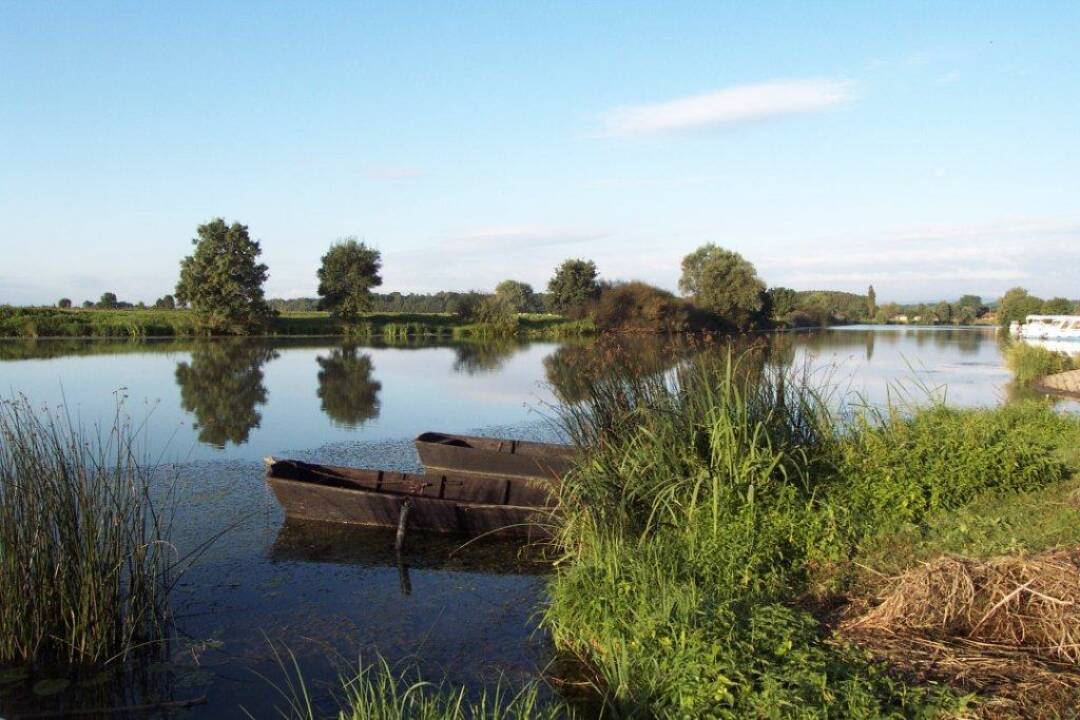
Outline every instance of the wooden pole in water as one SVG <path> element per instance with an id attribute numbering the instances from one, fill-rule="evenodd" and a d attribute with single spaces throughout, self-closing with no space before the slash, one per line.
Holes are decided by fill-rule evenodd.
<path id="1" fill-rule="evenodd" d="M 405 500 L 401 507 L 395 543 L 395 549 L 397 553 L 401 552 L 404 543 L 407 524 L 408 515 L 410 508 L 410 500 Z"/>

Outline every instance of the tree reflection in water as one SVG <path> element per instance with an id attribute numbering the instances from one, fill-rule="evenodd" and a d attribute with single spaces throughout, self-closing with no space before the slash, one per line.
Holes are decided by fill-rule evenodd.
<path id="1" fill-rule="evenodd" d="M 273 348 L 258 343 L 239 340 L 220 340 L 198 343 L 192 348 L 190 362 L 179 362 L 174 375 L 179 388 L 182 409 L 195 415 L 194 427 L 201 442 L 220 448 L 231 442 L 240 446 L 248 441 L 251 430 L 259 426 L 262 417 L 256 408 L 266 403 L 268 398 L 262 367 L 267 362 L 279 356 Z"/>
<path id="2" fill-rule="evenodd" d="M 369 354 L 358 352 L 356 346 L 347 346 L 332 349 L 329 356 L 316 358 L 319 366 L 317 395 L 321 402 L 321 408 L 334 423 L 349 428 L 355 428 L 370 420 L 378 417 L 380 410 L 378 395 L 382 384 L 372 379 L 373 365 Z"/>
<path id="3" fill-rule="evenodd" d="M 528 347 L 528 343 L 513 337 L 496 337 L 483 340 L 464 342 L 455 347 L 456 356 L 453 367 L 455 372 L 473 375 L 496 371 L 502 368 L 506 361 L 518 351 Z"/>

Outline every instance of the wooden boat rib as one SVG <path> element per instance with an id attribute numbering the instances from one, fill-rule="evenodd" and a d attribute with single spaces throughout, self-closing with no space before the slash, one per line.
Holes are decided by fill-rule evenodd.
<path id="1" fill-rule="evenodd" d="M 556 480 L 566 474 L 573 466 L 576 451 L 571 446 L 555 444 L 449 434 L 433 432 L 425 432 L 416 438 L 415 445 L 425 467 L 430 470 L 506 477 L 533 478 L 544 481 Z"/>
<path id="2" fill-rule="evenodd" d="M 545 534 L 543 524 L 554 503 L 550 488 L 521 478 L 503 478 L 449 473 L 415 474 L 321 465 L 292 460 L 268 460 L 267 481 L 289 518 L 397 528 L 405 503 L 410 504 L 407 516 L 410 529 L 475 536 L 490 533 L 508 536 L 540 537 Z"/>

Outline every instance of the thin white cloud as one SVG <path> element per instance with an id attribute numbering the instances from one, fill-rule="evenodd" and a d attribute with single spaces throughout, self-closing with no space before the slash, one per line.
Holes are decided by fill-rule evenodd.
<path id="1" fill-rule="evenodd" d="M 583 243 L 601 239 L 607 235 L 603 232 L 570 228 L 556 228 L 536 226 L 509 226 L 503 227 L 484 228 L 449 237 L 440 246 L 448 244 L 458 251 L 475 252 L 484 252 L 508 248 L 520 249 Z"/>
<path id="2" fill-rule="evenodd" d="M 410 166 L 374 166 L 367 169 L 368 175 L 375 179 L 384 180 L 401 180 L 426 176 L 427 172 L 422 168 Z"/>
<path id="3" fill-rule="evenodd" d="M 617 108 L 609 112 L 604 119 L 608 134 L 620 136 L 703 129 L 793 114 L 823 111 L 843 104 L 853 97 L 854 83 L 847 80 L 823 79 L 818 78 L 780 81 L 733 86 L 722 90 L 659 103 Z"/>

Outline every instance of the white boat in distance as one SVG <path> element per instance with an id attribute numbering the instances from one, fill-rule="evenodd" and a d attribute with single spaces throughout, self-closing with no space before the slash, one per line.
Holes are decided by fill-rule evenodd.
<path id="1" fill-rule="evenodd" d="M 1080 315 L 1028 315 L 1024 323 L 1014 322 L 1010 325 L 1010 335 L 1027 340 L 1028 339 L 1066 341 L 1080 341 Z"/>

